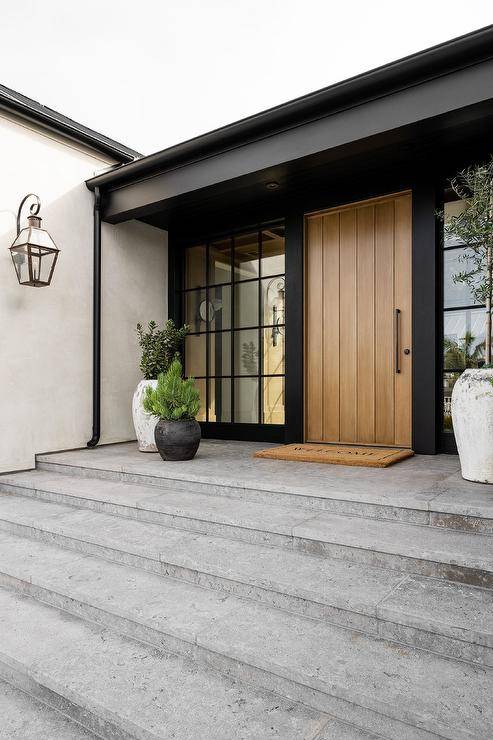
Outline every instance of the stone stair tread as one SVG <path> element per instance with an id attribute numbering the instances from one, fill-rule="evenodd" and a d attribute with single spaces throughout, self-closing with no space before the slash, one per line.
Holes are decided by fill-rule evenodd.
<path id="1" fill-rule="evenodd" d="M 238 543 L 228 550 L 229 542 L 209 539 L 201 545 L 194 567 L 222 571 L 228 579 L 241 579 L 249 584 L 262 583 L 266 588 L 300 594 L 351 611 L 361 611 L 374 619 L 360 625 L 357 619 L 348 617 L 347 627 L 356 625 L 365 631 L 378 633 L 375 617 L 422 630 L 493 648 L 493 591 L 461 584 L 414 576 L 403 578 L 399 574 L 341 561 L 318 561 L 311 557 Z M 81 599 L 95 608 L 105 608 L 113 612 L 117 606 L 122 617 L 140 620 L 148 610 L 153 620 L 158 620 L 159 610 L 165 608 L 162 624 L 172 630 L 173 637 L 194 642 L 198 631 L 228 609 L 237 609 L 240 599 L 219 590 L 211 590 L 197 585 L 61 548 L 54 545 L 3 532 L 0 536 L 0 579 L 5 575 L 74 599 Z M 200 553 L 212 549 L 222 568 L 200 565 Z M 278 555 L 276 580 L 265 579 L 270 557 Z M 305 575 L 313 577 L 316 573 L 318 590 L 309 591 L 304 583 Z M 250 569 L 247 573 L 241 571 L 237 561 L 242 557 Z M 186 542 L 173 544 L 180 554 Z M 189 555 L 178 554 L 177 561 L 189 560 Z M 285 575 L 285 581 L 280 580 L 279 571 Z M 324 565 L 323 574 L 317 565 Z"/>
<path id="2" fill-rule="evenodd" d="M 396 720 L 415 724 L 430 732 L 452 738 L 489 737 L 493 731 L 493 708 L 489 700 L 493 687 L 493 670 L 449 660 L 440 656 L 269 607 L 145 573 L 60 549 L 55 556 L 53 546 L 35 547 L 25 567 L 24 578 L 31 576 L 35 587 L 41 583 L 74 600 L 91 602 L 95 606 L 204 648 L 210 656 L 210 665 L 224 668 L 224 660 L 246 665 L 269 675 L 268 684 L 275 691 L 279 681 L 285 680 L 358 705 Z M 69 686 L 72 693 L 83 689 L 91 694 L 91 702 L 99 702 L 98 693 L 115 670 L 127 690 L 136 670 L 134 653 L 138 654 L 137 664 L 143 671 L 132 691 L 138 695 L 146 674 L 148 689 L 164 673 L 169 678 L 169 669 L 159 671 L 148 648 L 122 646 L 123 639 L 91 625 L 81 626 L 77 620 L 48 608 L 0 589 L 0 652 L 27 664 L 34 675 L 50 673 L 50 687 Z M 87 632 L 98 645 L 110 644 L 111 668 L 107 666 L 88 644 Z M 5 568 L 18 577 L 22 575 L 23 564 L 15 563 L 20 551 L 13 548 L 11 560 Z M 123 688 L 111 685 L 112 697 L 122 702 Z M 52 559 L 51 577 L 48 572 L 42 550 Z M 136 704 L 132 697 L 129 708 L 139 718 Z M 36 623 L 36 640 L 32 640 L 30 631 Z M 57 629 L 53 625 L 53 620 L 61 621 Z M 184 696 L 181 711 L 187 706 Z M 461 706 L 460 718 L 455 710 Z"/>
<path id="3" fill-rule="evenodd" d="M 303 539 L 395 555 L 480 569 L 489 572 L 493 572 L 493 536 L 450 529 L 348 516 L 321 512 L 293 528 L 293 536 Z"/>
<path id="4" fill-rule="evenodd" d="M 372 617 L 378 616 L 408 624 L 407 613 L 415 627 L 439 629 L 441 633 L 464 640 L 479 640 L 489 647 L 491 590 L 445 581 L 441 592 L 439 580 L 416 577 L 406 585 L 407 580 L 398 588 L 405 574 L 391 570 L 334 558 L 320 558 L 295 550 L 288 550 L 169 528 L 145 522 L 38 500 L 12 494 L 0 494 L 0 519 L 101 546 L 147 558 L 161 564 L 159 571 L 166 574 L 168 564 L 231 581 L 236 581 Z M 437 601 L 445 607 L 431 611 L 427 595 L 434 590 L 441 595 Z M 465 628 L 470 610 L 474 612 L 474 629 L 469 634 Z M 407 594 L 413 583 L 421 599 L 409 599 Z M 444 536 L 457 533 L 437 530 L 438 534 Z M 353 520 L 364 526 L 366 520 Z M 473 593 L 475 602 L 467 601 Z M 357 621 L 351 624 L 358 629 Z"/>
<path id="5" fill-rule="evenodd" d="M 0 679 L 0 737 L 4 740 L 47 740 L 56 738 L 58 740 L 94 740 L 96 736 L 65 716 L 21 690 Z"/>
<path id="6" fill-rule="evenodd" d="M 122 733 L 141 738 L 173 737 L 179 740 L 198 738 L 229 740 L 233 738 L 281 738 L 285 739 L 314 738 L 326 724 L 328 718 L 323 714 L 240 682 L 214 671 L 194 664 L 185 658 L 155 649 L 31 599 L 0 589 L 0 664 L 14 664 L 17 670 L 30 676 L 33 680 L 115 726 Z M 33 640 L 33 625 L 37 636 Z"/>
<path id="7" fill-rule="evenodd" d="M 67 503 L 85 491 L 92 491 L 92 498 L 109 504 L 121 504 L 122 499 L 127 501 L 128 515 L 142 518 L 141 510 L 160 512 L 167 510 L 170 516 L 187 517 L 186 527 L 195 531 L 205 531 L 197 522 L 221 526 L 226 522 L 231 529 L 228 534 L 234 537 L 234 529 L 251 529 L 255 541 L 290 545 L 288 538 L 293 537 L 310 543 L 321 543 L 318 554 L 322 554 L 324 545 L 355 549 L 481 570 L 493 574 L 493 535 L 474 533 L 402 522 L 373 519 L 323 512 L 308 512 L 296 507 L 274 506 L 193 493 L 164 491 L 157 493 L 154 488 L 148 498 L 148 489 L 153 487 L 88 479 L 52 474 L 49 484 L 44 471 L 35 471 L 28 474 L 14 474 L 5 481 L 23 480 L 27 494 L 30 485 L 36 490 L 38 475 L 46 490 L 57 491 Z M 279 536 L 286 538 L 279 542 L 268 538 Z M 167 526 L 174 526 L 175 521 L 166 521 Z M 181 526 L 179 518 L 175 526 Z"/>
<path id="8" fill-rule="evenodd" d="M 310 517 L 310 513 L 300 507 L 253 502 L 187 491 L 177 491 L 145 485 L 75 477 L 35 470 L 25 473 L 2 476 L 0 483 L 18 485 L 33 489 L 62 494 L 68 498 L 82 498 L 141 509 L 174 516 L 208 521 L 251 529 L 265 530 L 282 534 L 290 534 L 294 525 L 302 522 Z"/>

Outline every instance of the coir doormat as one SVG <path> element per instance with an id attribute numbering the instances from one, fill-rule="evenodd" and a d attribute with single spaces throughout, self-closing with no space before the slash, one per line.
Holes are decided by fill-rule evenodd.
<path id="1" fill-rule="evenodd" d="M 253 456 L 260 458 L 300 462 L 311 462 L 352 466 L 377 467 L 381 468 L 386 467 L 414 455 L 411 449 L 325 444 L 307 444 L 291 444 L 258 451 Z"/>

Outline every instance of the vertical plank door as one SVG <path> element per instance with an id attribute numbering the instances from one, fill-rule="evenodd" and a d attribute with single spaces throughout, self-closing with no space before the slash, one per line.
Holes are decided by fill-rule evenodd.
<path id="1" fill-rule="evenodd" d="M 411 194 L 407 192 L 369 200 L 308 215 L 305 226 L 305 410 L 305 436 L 307 441 L 384 445 L 412 447 L 412 355 L 411 351 L 412 299 L 411 253 L 412 249 Z"/>

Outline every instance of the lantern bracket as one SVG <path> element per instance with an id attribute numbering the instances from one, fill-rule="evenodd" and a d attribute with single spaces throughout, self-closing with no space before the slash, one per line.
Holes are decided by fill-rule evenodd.
<path id="1" fill-rule="evenodd" d="M 25 204 L 30 198 L 34 198 L 36 200 L 30 206 L 30 215 L 35 216 L 39 213 L 41 206 L 41 202 L 39 197 L 35 194 L 29 192 L 22 200 L 19 206 L 17 217 L 17 237 L 21 230 L 20 223 L 21 225 L 21 216 L 22 210 Z"/>

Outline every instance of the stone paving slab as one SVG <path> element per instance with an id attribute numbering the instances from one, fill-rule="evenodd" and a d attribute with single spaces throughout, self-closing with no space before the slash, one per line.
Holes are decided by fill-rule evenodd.
<path id="1" fill-rule="evenodd" d="M 162 738 L 218 740 L 272 738 L 286 740 L 313 739 L 329 720 L 323 714 L 191 663 L 182 657 L 165 653 L 128 639 L 50 607 L 0 589 L 0 664 L 15 664 L 18 676 L 23 674 L 113 727 L 116 733 L 110 737 Z M 32 639 L 35 624 L 36 639 Z"/>
<path id="2" fill-rule="evenodd" d="M 477 737 L 487 739 L 493 734 L 493 707 L 490 700 L 493 690 L 493 673 L 490 669 L 450 660 L 323 623 L 314 621 L 312 629 L 307 628 L 306 621 L 298 616 L 286 613 L 281 615 L 260 605 L 249 604 L 223 623 L 219 622 L 198 636 L 198 644 L 205 647 L 214 645 L 216 651 L 287 681 L 350 701 L 356 696 L 359 705 L 449 738 Z"/>
<path id="3" fill-rule="evenodd" d="M 336 710 L 333 699 L 360 705 L 366 709 L 399 721 L 411 722 L 426 730 L 452 738 L 467 737 L 469 732 L 479 733 L 489 731 L 492 719 L 490 710 L 484 711 L 486 696 L 493 688 L 493 672 L 466 664 L 455 663 L 431 654 L 365 636 L 359 633 L 226 596 L 211 605 L 205 589 L 195 587 L 196 598 L 182 598 L 180 591 L 184 584 L 162 583 L 163 579 L 60 550 L 48 569 L 53 549 L 25 541 L 24 546 L 32 544 L 31 563 L 24 564 L 20 558 L 22 548 L 5 541 L 2 557 L 13 577 L 25 578 L 26 592 L 43 599 L 42 587 L 61 597 L 57 606 L 66 607 L 87 619 L 95 616 L 83 607 L 87 604 L 113 614 L 113 619 L 104 625 L 121 631 L 123 618 L 163 634 L 162 648 L 172 647 L 164 636 L 172 634 L 191 643 L 189 655 L 203 663 L 243 676 L 265 688 L 271 688 L 327 712 Z M 26 629 L 20 645 L 21 629 L 34 616 L 28 599 L 28 615 L 18 620 L 19 607 L 10 603 L 0 588 L 0 654 L 6 651 L 22 663 L 34 652 L 36 670 L 52 666 L 51 652 L 58 635 L 44 632 L 46 616 L 37 615 L 36 641 L 27 638 L 30 631 Z M 74 639 L 83 650 L 78 630 L 72 634 L 73 622 L 65 615 L 60 644 L 56 642 L 57 650 L 64 650 Z M 455 726 L 449 726 L 459 698 L 463 719 Z M 119 658 L 126 682 L 133 669 L 126 664 L 128 651 Z M 151 634 L 135 628 L 132 635 L 151 643 Z M 326 702 L 321 708 L 311 695 L 311 691 L 319 692 Z M 76 670 L 86 667 L 88 675 L 95 672 L 86 659 Z M 471 704 L 473 699 L 484 710 L 480 717 Z M 55 661 L 58 677 L 67 680 L 59 663 Z M 205 656 L 193 650 L 195 644 L 207 652 Z M 98 678 L 99 657 L 91 655 L 96 662 L 96 683 Z M 48 638 L 48 643 L 40 647 L 31 644 Z M 13 624 L 18 631 L 13 640 L 10 634 Z M 72 669 L 71 650 L 68 657 L 69 673 Z M 183 620 L 187 626 L 179 624 L 180 606 Z M 149 661 L 138 658 L 146 670 Z M 77 697 L 71 693 L 66 697 L 73 702 Z"/>
<path id="4" fill-rule="evenodd" d="M 447 529 L 396 522 L 381 521 L 321 513 L 293 529 L 294 538 L 300 538 L 299 546 L 311 552 L 322 555 L 326 554 L 337 557 L 343 547 L 347 558 L 379 565 L 398 568 L 410 572 L 416 572 L 432 576 L 443 576 L 447 571 L 434 571 L 433 564 L 438 563 L 450 567 L 451 580 L 461 580 L 478 585 L 493 586 L 493 537 L 485 534 L 475 534 Z M 467 580 L 467 574 L 460 569 L 478 570 L 478 581 Z M 483 575 L 479 578 L 480 571 Z"/>
<path id="5" fill-rule="evenodd" d="M 456 456 L 417 456 L 384 470 L 302 463 L 293 463 L 256 459 L 252 457 L 255 451 L 269 445 L 240 442 L 222 442 L 202 440 L 197 457 L 193 461 L 166 463 L 157 455 L 139 453 L 135 443 L 102 446 L 93 450 L 79 450 L 37 456 L 39 463 L 72 466 L 81 470 L 120 473 L 174 480 L 270 491 L 279 491 L 301 496 L 310 495 L 322 498 L 351 500 L 357 502 L 427 510 L 429 502 L 438 494 L 432 488 L 439 482 L 460 469 Z"/>
<path id="6" fill-rule="evenodd" d="M 96 736 L 60 713 L 41 703 L 25 692 L 14 687 L 4 681 L 0 681 L 0 737 L 5 740 L 96 740 Z"/>
<path id="7" fill-rule="evenodd" d="M 125 618 L 138 618 L 146 613 L 147 605 L 160 612 L 171 638 L 193 643 L 200 628 L 228 608 L 235 608 L 238 602 L 226 594 L 243 597 L 299 613 L 462 659 L 493 665 L 492 636 L 492 592 L 447 581 L 440 591 L 441 583 L 431 579 L 411 578 L 420 598 L 412 598 L 412 587 L 401 573 L 345 561 L 318 558 L 304 554 L 182 532 L 155 532 L 155 526 L 92 513 L 82 523 L 78 512 L 68 509 L 64 519 L 57 504 L 53 516 L 43 518 L 44 510 L 54 505 L 36 502 L 25 530 L 13 527 L 18 536 L 4 532 L 0 533 L 0 576 L 6 585 L 10 576 L 76 599 L 80 597 L 93 607 L 113 609 L 122 604 L 135 610 L 121 612 Z M 45 528 L 43 541 L 30 539 L 29 521 L 38 528 Z M 117 566 L 86 554 L 113 559 Z M 56 547 L 56 543 L 76 549 L 75 553 Z M 125 567 L 126 563 L 137 567 L 143 571 Z"/>

